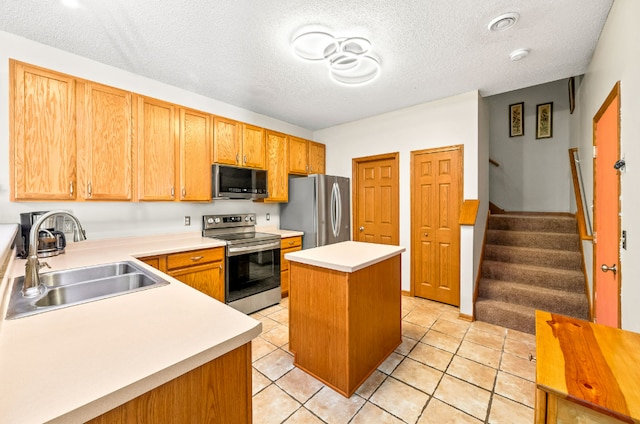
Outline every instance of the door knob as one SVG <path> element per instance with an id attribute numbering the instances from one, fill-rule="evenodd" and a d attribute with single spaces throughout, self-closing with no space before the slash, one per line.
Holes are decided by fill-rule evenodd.
<path id="1" fill-rule="evenodd" d="M 428 233 L 426 231 L 424 234 L 424 237 L 428 237 Z"/>
<path id="2" fill-rule="evenodd" d="M 359 229 L 360 232 L 364 231 L 364 226 L 360 226 Z"/>
<path id="3" fill-rule="evenodd" d="M 614 275 L 614 277 L 617 272 L 617 268 L 616 264 L 614 264 L 610 267 L 609 268 L 606 264 L 602 264 L 601 267 L 601 269 L 603 272 L 612 271 Z"/>

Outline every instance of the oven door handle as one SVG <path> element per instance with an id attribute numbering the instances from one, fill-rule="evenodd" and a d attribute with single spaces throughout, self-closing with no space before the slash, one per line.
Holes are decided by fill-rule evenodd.
<path id="1" fill-rule="evenodd" d="M 244 254 L 258 252 L 263 251 L 267 251 L 280 248 L 281 244 L 280 240 L 272 242 L 263 244 L 255 245 L 240 247 L 228 247 L 228 256 L 236 256 Z"/>

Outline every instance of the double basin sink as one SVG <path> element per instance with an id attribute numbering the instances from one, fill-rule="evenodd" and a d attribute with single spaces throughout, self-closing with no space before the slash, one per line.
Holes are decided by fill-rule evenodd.
<path id="1" fill-rule="evenodd" d="M 71 306 L 152 288 L 163 286 L 170 283 L 129 260 L 113 263 L 51 272 L 40 274 L 40 281 L 44 289 L 39 296 L 30 298 L 23 297 L 22 292 L 24 277 L 18 277 L 14 279 L 7 315 L 7 319 L 13 319 Z"/>

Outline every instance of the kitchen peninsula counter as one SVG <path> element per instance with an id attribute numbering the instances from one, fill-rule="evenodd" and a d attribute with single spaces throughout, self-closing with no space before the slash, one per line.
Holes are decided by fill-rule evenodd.
<path id="1" fill-rule="evenodd" d="M 285 258 L 290 261 L 290 303 L 289 334 L 290 350 L 295 356 L 294 362 L 296 366 L 319 379 L 348 398 L 401 343 L 401 273 L 400 256 L 405 247 L 348 241 L 286 254 Z"/>
<path id="2" fill-rule="evenodd" d="M 196 232 L 190 233 L 87 241 L 67 244 L 66 254 L 46 259 L 53 271 L 125 260 L 131 260 L 171 283 L 168 285 L 11 320 L 5 318 L 13 278 L 24 274 L 25 260 L 11 257 L 1 284 L 0 360 L 0 419 L 4 422 L 38 423 L 47 422 L 82 422 L 87 421 L 185 374 L 237 352 L 247 363 L 248 401 L 250 410 L 251 392 L 250 341 L 261 333 L 261 323 L 135 259 L 137 257 L 224 246 L 224 242 L 202 237 Z"/>

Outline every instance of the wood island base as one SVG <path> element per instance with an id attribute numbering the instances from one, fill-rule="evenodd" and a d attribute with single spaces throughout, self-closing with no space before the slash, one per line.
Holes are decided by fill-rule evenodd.
<path id="1" fill-rule="evenodd" d="M 390 258 L 353 272 L 344 272 L 291 261 L 290 266 L 290 314 L 289 331 L 290 351 L 295 354 L 294 364 L 348 398 L 401 343 L 401 283 L 400 254 Z"/>

